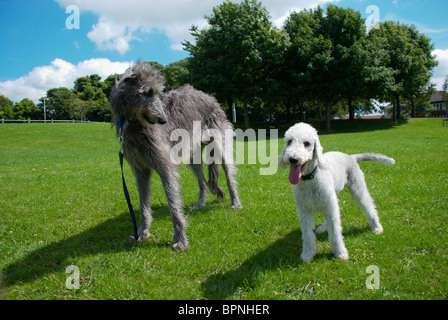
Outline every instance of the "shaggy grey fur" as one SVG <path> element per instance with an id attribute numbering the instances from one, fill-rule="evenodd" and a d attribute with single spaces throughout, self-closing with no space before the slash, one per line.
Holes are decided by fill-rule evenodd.
<path id="1" fill-rule="evenodd" d="M 157 69 L 145 63 L 139 62 L 133 67 L 128 69 L 120 80 L 115 83 L 110 99 L 113 118 L 113 124 L 117 129 L 117 137 L 123 135 L 124 139 L 123 147 L 124 157 L 130 165 L 135 175 L 140 199 L 140 224 L 138 232 L 139 237 L 138 241 L 145 241 L 149 235 L 149 229 L 152 219 L 150 205 L 150 178 L 153 171 L 157 172 L 161 178 L 167 199 L 174 228 L 174 250 L 184 250 L 188 248 L 188 241 L 186 235 L 186 220 L 183 213 L 183 204 L 177 167 L 170 158 L 170 152 L 174 145 L 182 142 L 170 141 L 171 132 L 177 129 L 183 129 L 189 132 L 190 137 L 199 132 L 193 133 L 193 121 L 200 121 L 201 148 L 212 142 L 214 137 L 201 134 L 209 129 L 216 130 L 224 138 L 226 129 L 233 129 L 216 99 L 187 85 L 175 90 L 164 92 L 164 80 Z M 219 170 L 218 164 L 214 163 L 209 164 L 209 183 L 204 178 L 202 163 L 196 164 L 190 161 L 190 167 L 194 173 L 199 183 L 199 197 L 195 208 L 199 209 L 204 206 L 207 187 L 220 198 L 224 197 L 223 190 L 217 185 Z M 226 148 L 222 145 L 218 147 L 223 154 L 222 159 L 222 165 L 226 176 L 232 207 L 236 209 L 242 208 L 238 195 L 236 182 L 234 178 L 235 168 L 233 164 L 233 148 Z M 124 132 L 120 134 L 119 121 L 127 123 Z M 191 147 L 190 160 L 192 160 L 194 150 Z"/>

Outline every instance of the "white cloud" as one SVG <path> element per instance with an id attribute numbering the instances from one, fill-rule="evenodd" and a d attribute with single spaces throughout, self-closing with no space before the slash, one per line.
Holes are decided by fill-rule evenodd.
<path id="1" fill-rule="evenodd" d="M 104 58 L 98 58 L 83 61 L 75 65 L 61 59 L 56 59 L 52 61 L 50 65 L 37 67 L 27 74 L 15 80 L 0 82 L 0 93 L 15 102 L 21 101 L 24 98 L 28 98 L 37 103 L 39 99 L 45 95 L 47 90 L 51 88 L 63 87 L 72 88 L 76 78 L 93 74 L 98 74 L 104 79 L 112 74 L 119 73 L 123 73 L 133 62 L 113 62 Z"/>
<path id="2" fill-rule="evenodd" d="M 77 5 L 81 12 L 91 12 L 99 16 L 98 22 L 92 28 L 87 37 L 95 43 L 99 50 L 117 50 L 121 55 L 131 50 L 131 40 L 139 40 L 135 35 L 136 31 L 149 32 L 156 30 L 165 33 L 171 42 L 171 49 L 182 50 L 181 42 L 185 40 L 192 40 L 189 30 L 192 25 L 204 26 L 205 22 L 204 16 L 212 13 L 213 7 L 220 5 L 224 0 L 128 0 L 124 2 L 120 0 L 54 0 L 64 8 L 70 5 Z M 299 11 L 305 8 L 312 8 L 330 2 L 335 2 L 339 0 L 263 0 L 263 5 L 268 9 L 276 26 L 281 26 L 289 14 L 293 10 Z M 81 28 L 85 28 L 81 19 Z"/>
<path id="3" fill-rule="evenodd" d="M 121 25 L 117 24 L 105 17 L 100 17 L 99 21 L 87 35 L 88 38 L 95 43 L 100 50 L 109 50 L 107 49 L 115 50 L 122 54 L 126 53 L 130 48 L 129 42 L 136 38 L 131 35 L 136 29 L 136 27 L 130 27 L 123 24 Z"/>
<path id="4" fill-rule="evenodd" d="M 432 81 L 433 82 L 437 84 L 438 90 L 441 90 L 445 79 L 448 74 L 448 49 L 444 50 L 438 49 L 432 52 L 437 58 L 439 62 L 439 64 L 434 70 Z"/>
<path id="5" fill-rule="evenodd" d="M 181 42 L 185 40 L 193 40 L 189 32 L 191 26 L 196 25 L 203 29 L 207 25 L 204 16 L 212 13 L 213 7 L 220 5 L 224 0 L 128 0 L 124 2 L 120 0 L 55 0 L 63 9 L 73 4 L 79 7 L 81 16 L 79 28 L 90 28 L 87 37 L 101 50 L 113 50 L 123 54 L 132 49 L 131 41 L 140 41 L 137 34 L 147 33 L 157 31 L 165 33 L 170 41 L 171 48 L 175 50 L 182 50 Z M 15 80 L 0 82 L 0 93 L 16 102 L 26 97 L 36 102 L 43 97 L 48 89 L 58 87 L 72 88 L 74 80 L 79 77 L 97 73 L 104 79 L 111 74 L 124 72 L 129 66 L 130 62 L 112 62 L 107 59 L 96 59 L 86 60 L 74 65 L 61 59 L 54 59 L 50 65 L 37 67 L 27 74 Z M 336 2 L 340 0 L 262 0 L 263 5 L 267 8 L 275 25 L 280 27 L 292 11 L 299 11 L 306 8 L 311 8 L 331 2 Z M 82 15 L 89 11 L 98 16 L 98 21 L 92 26 L 83 25 Z M 74 47 L 79 49 L 79 43 L 75 42 Z"/>

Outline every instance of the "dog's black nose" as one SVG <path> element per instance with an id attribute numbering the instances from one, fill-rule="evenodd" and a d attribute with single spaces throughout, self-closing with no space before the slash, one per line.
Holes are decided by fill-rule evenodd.
<path id="1" fill-rule="evenodd" d="M 167 120 L 165 118 L 161 117 L 159 117 L 157 121 L 158 121 L 159 124 L 163 124 L 167 123 Z"/>
<path id="2" fill-rule="evenodd" d="M 291 157 L 290 156 L 289 161 L 291 164 L 296 165 L 298 163 L 298 159 Z"/>

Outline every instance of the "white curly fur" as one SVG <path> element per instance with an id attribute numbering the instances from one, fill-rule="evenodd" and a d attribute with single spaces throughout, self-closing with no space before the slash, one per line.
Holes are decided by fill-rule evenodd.
<path id="1" fill-rule="evenodd" d="M 330 152 L 323 154 L 317 131 L 311 126 L 305 123 L 299 123 L 290 128 L 285 135 L 285 145 L 282 153 L 279 157 L 279 166 L 284 167 L 290 167 L 290 181 L 293 185 L 293 193 L 298 213 L 299 220 L 301 227 L 303 244 L 301 257 L 304 262 L 312 260 L 316 252 L 316 238 L 314 232 L 314 212 L 321 212 L 325 218 L 325 222 L 317 228 L 315 232 L 322 233 L 327 230 L 332 251 L 337 258 L 344 260 L 348 260 L 348 253 L 343 240 L 339 206 L 337 196 L 342 189 L 347 186 L 352 196 L 362 209 L 370 225 L 372 232 L 380 235 L 383 231 L 375 206 L 366 186 L 364 175 L 357 163 L 359 161 L 374 161 L 389 164 L 395 164 L 394 159 L 378 154 L 369 154 L 349 155 L 339 152 Z M 314 178 L 309 180 L 302 179 L 312 172 L 317 167 Z"/>

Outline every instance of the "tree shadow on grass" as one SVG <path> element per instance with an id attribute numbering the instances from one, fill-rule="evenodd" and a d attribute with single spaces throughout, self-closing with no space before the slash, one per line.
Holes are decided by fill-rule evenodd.
<path id="1" fill-rule="evenodd" d="M 202 283 L 202 289 L 206 299 L 217 300 L 226 299 L 237 293 L 240 288 L 254 288 L 257 284 L 259 273 L 271 270 L 299 267 L 304 264 L 300 258 L 300 254 L 302 250 L 301 230 L 299 229 L 290 232 L 284 238 L 280 239 L 257 254 L 251 257 L 242 264 L 236 269 L 211 276 Z M 344 237 L 357 236 L 368 231 L 368 227 L 352 227 L 344 233 Z M 330 251 L 316 253 L 312 263 L 317 262 L 322 259 L 336 259 Z M 325 233 L 316 236 L 318 242 L 328 241 L 328 235 Z"/>

